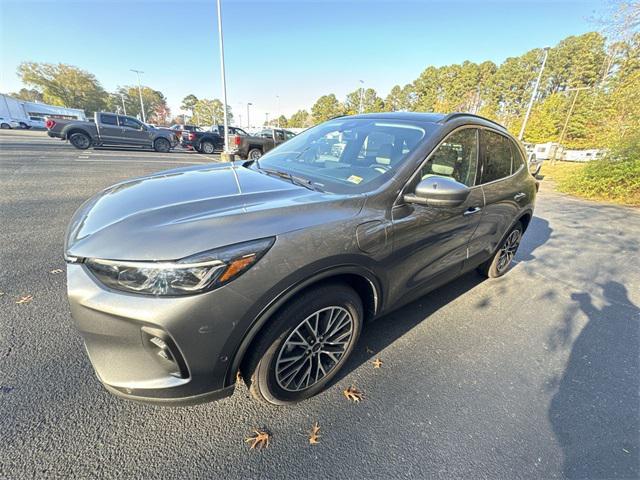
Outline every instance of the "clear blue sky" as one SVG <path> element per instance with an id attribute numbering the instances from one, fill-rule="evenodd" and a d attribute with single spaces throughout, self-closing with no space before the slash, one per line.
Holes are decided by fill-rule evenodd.
<path id="1" fill-rule="evenodd" d="M 289 115 L 299 108 L 309 108 L 321 94 L 334 93 L 341 99 L 349 92 L 358 88 L 360 79 L 384 97 L 394 84 L 410 83 L 429 65 L 437 66 L 470 60 L 476 62 L 491 60 L 497 63 L 533 48 L 554 45 L 564 37 L 599 29 L 593 19 L 607 12 L 607 2 L 588 0 L 501 0 L 399 1 L 389 0 L 261 1 L 223 0 L 223 13 L 229 102 L 235 112 L 245 116 L 247 100 L 253 103 L 252 114 L 263 120 L 266 111 L 272 116 L 277 110 L 276 96 L 280 95 L 280 112 Z M 206 98 L 221 97 L 215 1 L 211 0 L 86 0 L 82 1 L 60 0 L 0 0 L 0 92 L 12 92 L 21 87 L 15 68 L 23 61 L 58 62 L 72 64 L 94 73 L 107 91 L 136 81 L 129 68 L 144 70 L 143 83 L 165 93 L 174 114 L 178 113 L 181 98 L 190 93 Z"/>

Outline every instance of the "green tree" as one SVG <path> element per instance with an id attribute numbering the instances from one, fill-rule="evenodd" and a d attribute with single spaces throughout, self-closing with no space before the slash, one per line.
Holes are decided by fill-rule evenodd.
<path id="1" fill-rule="evenodd" d="M 362 98 L 362 113 L 370 113 L 379 112 L 384 110 L 384 103 L 373 88 L 369 88 L 364 90 L 358 89 L 348 94 L 344 106 L 345 113 L 351 115 L 356 114 L 360 112 L 360 108 L 361 96 Z"/>
<path id="2" fill-rule="evenodd" d="M 193 122 L 202 125 L 216 125 L 224 123 L 224 116 L 223 103 L 218 99 L 201 99 L 194 105 L 193 114 Z M 233 115 L 230 106 L 227 105 L 228 122 L 229 124 L 233 122 Z"/>
<path id="3" fill-rule="evenodd" d="M 312 120 L 311 116 L 307 110 L 298 110 L 288 119 L 287 124 L 288 127 L 299 128 L 304 128 L 312 126 Z"/>
<path id="4" fill-rule="evenodd" d="M 22 88 L 17 92 L 10 94 L 10 96 L 21 100 L 33 102 L 43 102 L 44 98 L 42 93 L 36 89 Z"/>
<path id="5" fill-rule="evenodd" d="M 403 87 L 399 85 L 395 85 L 384 100 L 384 111 L 411 111 L 415 109 L 415 101 L 416 95 L 412 84 L 408 84 Z"/>
<path id="6" fill-rule="evenodd" d="M 198 99 L 195 95 L 191 94 L 189 94 L 183 98 L 181 106 L 181 109 L 189 111 L 193 114 L 193 111 L 198 101 Z"/>
<path id="7" fill-rule="evenodd" d="M 88 114 L 104 109 L 108 96 L 94 75 L 71 65 L 30 62 L 22 62 L 17 70 L 19 76 L 24 83 L 41 91 L 43 96 L 43 101 L 55 105 L 84 109 Z"/>
<path id="8" fill-rule="evenodd" d="M 312 107 L 312 111 L 313 121 L 316 123 L 320 123 L 337 116 L 343 115 L 345 110 L 344 106 L 339 102 L 334 94 L 328 94 L 320 97 Z"/>
<path id="9" fill-rule="evenodd" d="M 123 98 L 127 115 L 134 116 L 142 119 L 140 100 L 140 95 L 138 86 L 122 86 L 117 88 L 116 92 L 111 93 L 108 98 L 107 107 L 109 111 L 122 111 Z M 168 115 L 169 110 L 165 96 L 161 92 L 143 85 L 141 89 L 144 106 L 146 120 L 151 123 L 163 123 Z"/>

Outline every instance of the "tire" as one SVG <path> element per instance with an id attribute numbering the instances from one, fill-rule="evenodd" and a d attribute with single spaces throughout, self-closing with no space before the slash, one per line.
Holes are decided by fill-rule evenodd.
<path id="1" fill-rule="evenodd" d="M 30 127 L 30 126 L 23 122 L 20 122 L 20 128 L 23 129 L 29 129 Z"/>
<path id="2" fill-rule="evenodd" d="M 515 256 L 523 235 L 523 225 L 518 221 L 505 237 L 500 246 L 494 254 L 493 257 L 479 267 L 478 268 L 479 273 L 489 278 L 496 278 L 501 276 L 508 272 L 512 261 Z"/>
<path id="3" fill-rule="evenodd" d="M 86 134 L 81 132 L 77 132 L 72 134 L 69 138 L 70 143 L 77 149 L 84 150 L 88 149 L 91 145 L 92 141 L 90 137 Z"/>
<path id="4" fill-rule="evenodd" d="M 200 147 L 199 151 L 200 153 L 209 154 L 213 154 L 215 150 L 215 146 L 212 142 L 208 141 L 204 141 L 200 143 Z"/>
<path id="5" fill-rule="evenodd" d="M 0 124 L 0 128 L 3 129 L 11 129 L 11 127 L 8 123 L 4 123 L 4 122 Z"/>
<path id="6" fill-rule="evenodd" d="M 163 138 L 157 138 L 154 142 L 153 146 L 155 151 L 161 153 L 167 153 L 169 152 L 171 148 L 171 144 L 170 143 L 167 139 Z"/>
<path id="7" fill-rule="evenodd" d="M 281 310 L 259 334 L 258 340 L 252 347 L 248 358 L 243 362 L 242 373 L 252 396 L 261 402 L 273 405 L 287 405 L 305 400 L 323 391 L 331 382 L 350 356 L 358 340 L 362 326 L 363 310 L 361 299 L 355 291 L 345 284 L 337 283 L 314 288 L 298 296 Z M 314 335 L 311 330 L 315 326 L 318 334 Z M 313 338 L 321 340 L 313 343 Z"/>
<path id="8" fill-rule="evenodd" d="M 263 154 L 262 150 L 258 148 L 253 148 L 248 151 L 247 158 L 249 160 L 256 160 L 260 158 Z"/>

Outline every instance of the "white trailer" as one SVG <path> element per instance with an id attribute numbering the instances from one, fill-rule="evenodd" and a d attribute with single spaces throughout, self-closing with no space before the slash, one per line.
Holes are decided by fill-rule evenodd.
<path id="1" fill-rule="evenodd" d="M 86 116 L 84 110 L 52 105 L 36 102 L 32 102 L 16 99 L 7 95 L 0 94 L 0 117 L 6 118 L 19 123 L 23 128 L 36 127 L 44 128 L 45 117 L 69 119 L 82 120 L 86 120 Z"/>

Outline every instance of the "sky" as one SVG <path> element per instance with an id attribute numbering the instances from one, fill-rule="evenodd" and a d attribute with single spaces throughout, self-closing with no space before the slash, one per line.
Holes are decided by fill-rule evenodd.
<path id="1" fill-rule="evenodd" d="M 330 0 L 260 1 L 222 0 L 222 10 L 228 102 L 240 124 L 246 124 L 246 104 L 251 101 L 251 121 L 279 114 L 290 115 L 300 108 L 309 109 L 319 96 L 334 92 L 340 100 L 361 86 L 360 80 L 384 97 L 395 84 L 411 83 L 427 66 L 490 60 L 498 63 L 536 47 L 553 46 L 565 37 L 599 29 L 598 19 L 611 8 L 610 0 L 432 0 Z M 10 93 L 22 87 L 15 68 L 23 61 L 72 64 L 94 74 L 106 90 L 137 83 L 132 68 L 144 71 L 143 84 L 163 92 L 174 115 L 180 112 L 181 99 L 192 93 L 201 98 L 222 98 L 216 6 L 215 0 L 0 0 L 0 93 Z"/>

